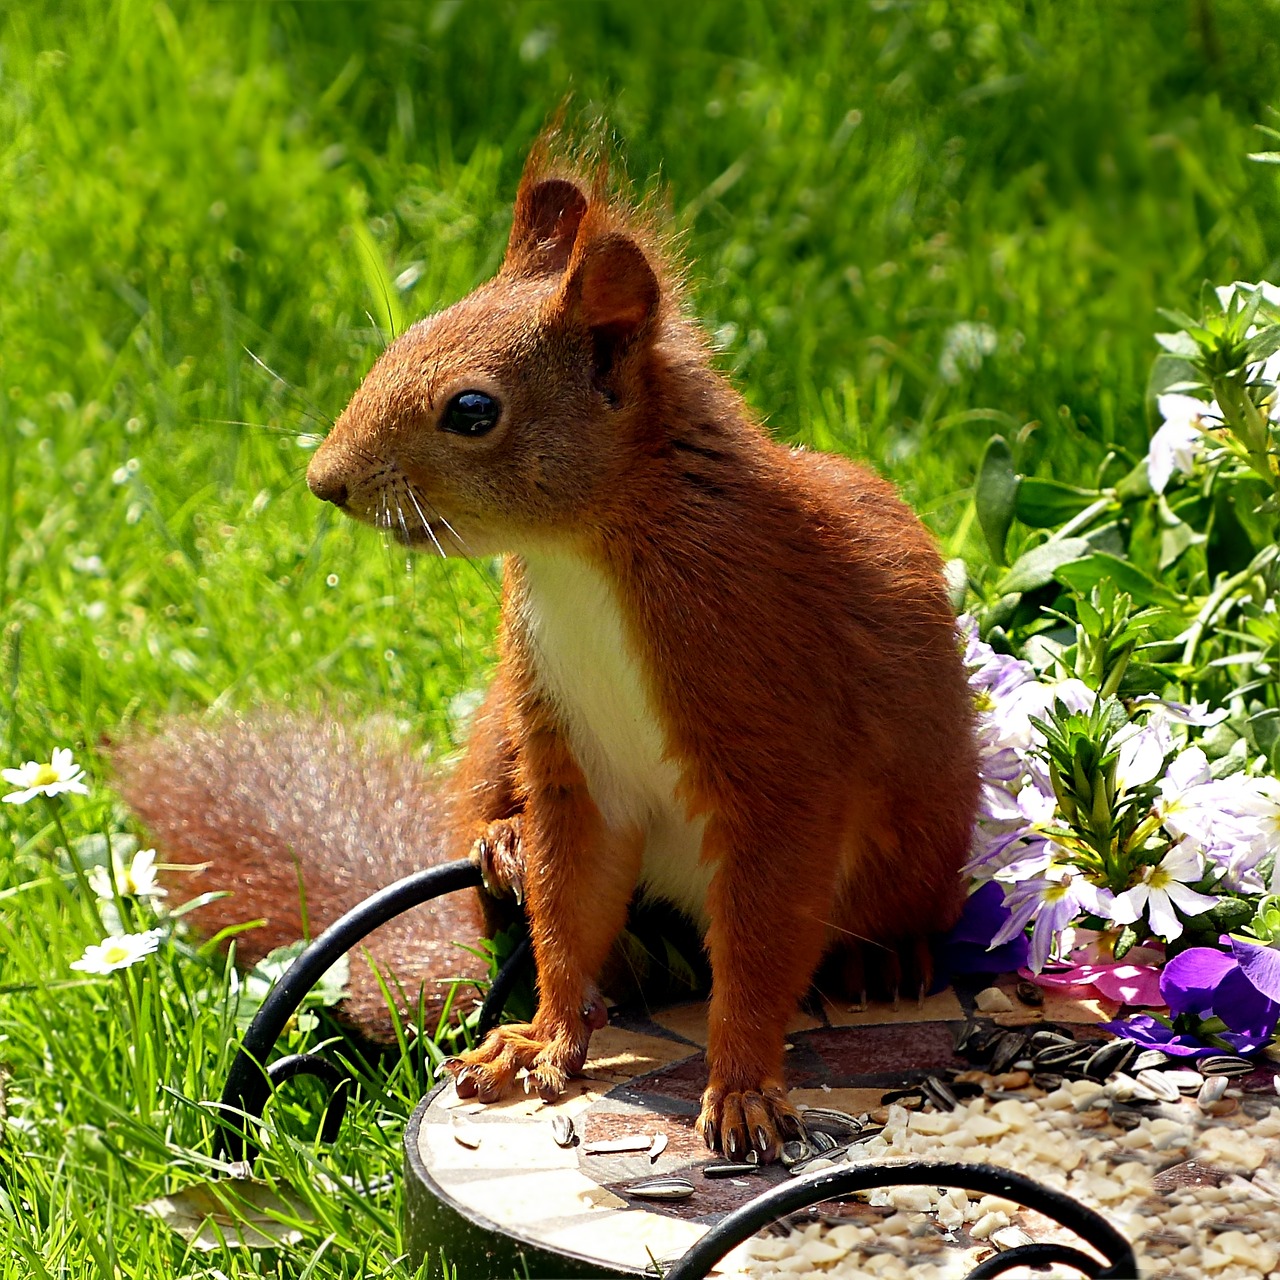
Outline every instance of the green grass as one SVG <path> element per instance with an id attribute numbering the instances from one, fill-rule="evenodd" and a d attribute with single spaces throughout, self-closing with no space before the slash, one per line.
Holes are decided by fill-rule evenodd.
<path id="1" fill-rule="evenodd" d="M 993 428 L 1021 437 L 1021 466 L 1068 480 L 1090 473 L 1110 450 L 1140 456 L 1149 430 L 1145 386 L 1160 306 L 1188 306 L 1204 281 L 1276 276 L 1280 201 L 1274 170 L 1248 163 L 1266 107 L 1280 101 L 1275 0 L 1137 4 L 996 0 L 766 5 L 762 3 L 177 5 L 119 2 L 11 6 L 0 15 L 0 536 L 0 746 L 9 764 L 73 744 L 98 781 L 92 801 L 64 807 L 70 835 L 128 828 L 104 787 L 98 743 L 179 710 L 287 701 L 348 714 L 390 714 L 441 751 L 451 746 L 452 699 L 477 685 L 492 654 L 492 566 L 404 562 L 321 510 L 300 483 L 309 440 L 341 407 L 388 331 L 460 296 L 498 264 L 524 148 L 564 93 L 609 116 L 639 182 L 661 176 L 691 257 L 692 297 L 732 374 L 777 435 L 867 457 L 900 484 L 950 550 L 980 554 L 966 518 L 975 461 Z M 211 1123 L 191 1102 L 217 1094 L 228 1062 L 226 976 L 208 956 L 169 947 L 127 981 L 82 981 L 67 968 L 98 928 L 59 871 L 48 813 L 33 806 L 0 814 L 0 1046 L 11 1126 L 0 1131 L 0 1276 L 191 1276 L 205 1266 L 133 1205 L 200 1175 Z M 399 1127 L 424 1081 L 404 1062 L 363 1094 L 333 1153 L 281 1135 L 262 1169 L 300 1186 L 319 1219 L 283 1257 L 255 1259 L 224 1250 L 207 1261 L 229 1275 L 396 1276 L 398 1194 L 324 1190 L 313 1170 L 377 1177 L 396 1171 Z M 990 325 L 995 351 L 948 377 L 943 353 L 957 323 Z"/>

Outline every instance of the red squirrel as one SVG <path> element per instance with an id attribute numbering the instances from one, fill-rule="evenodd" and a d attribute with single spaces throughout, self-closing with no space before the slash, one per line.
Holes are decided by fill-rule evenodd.
<path id="1" fill-rule="evenodd" d="M 510 240 L 499 274 L 453 306 L 412 326 L 382 354 L 309 464 L 312 493 L 413 547 L 444 555 L 505 555 L 498 668 L 449 793 L 441 854 L 478 857 L 491 883 L 523 892 L 537 968 L 538 1004 L 532 1023 L 502 1026 L 450 1064 L 459 1094 L 494 1101 L 517 1081 L 553 1099 L 585 1062 L 591 1032 L 604 1017 L 596 983 L 636 893 L 672 902 L 702 927 L 713 973 L 701 1134 L 714 1150 L 771 1161 L 800 1126 L 783 1084 L 784 1030 L 826 952 L 839 954 L 855 991 L 877 967 L 888 986 L 929 981 L 926 936 L 955 922 L 978 790 L 971 704 L 938 555 L 926 531 L 889 484 L 847 460 L 773 443 L 726 380 L 682 304 L 680 280 L 652 219 L 609 190 L 606 179 L 535 146 L 519 185 Z"/>

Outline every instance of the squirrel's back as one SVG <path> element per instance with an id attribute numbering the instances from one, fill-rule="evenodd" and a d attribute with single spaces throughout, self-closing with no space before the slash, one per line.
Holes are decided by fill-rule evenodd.
<path id="1" fill-rule="evenodd" d="M 171 894 L 225 893 L 186 917 L 203 937 L 260 918 L 264 923 L 236 935 L 238 958 L 251 965 L 275 948 L 318 933 L 370 894 L 402 877 L 446 859 L 447 796 L 412 752 L 377 733 L 275 712 L 256 714 L 252 725 L 239 717 L 216 722 L 177 721 L 155 738 L 135 738 L 113 752 L 119 789 L 156 844 L 158 862 L 199 868 L 167 875 Z M 365 954 L 371 955 L 402 1012 L 414 1017 L 422 990 L 428 1021 L 439 1013 L 453 977 L 471 980 L 487 977 L 488 964 L 470 950 L 484 932 L 476 894 L 454 892 L 385 924 L 351 954 L 350 993 L 336 1012 L 341 1019 L 376 1041 L 391 1038 L 386 1001 Z"/>

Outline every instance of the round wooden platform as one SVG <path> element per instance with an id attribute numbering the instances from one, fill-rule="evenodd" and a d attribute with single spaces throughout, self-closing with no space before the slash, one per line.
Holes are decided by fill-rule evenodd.
<path id="1" fill-rule="evenodd" d="M 739 1177 L 708 1179 L 702 1170 L 724 1161 L 707 1150 L 692 1128 L 705 1082 L 706 1005 L 681 1005 L 646 1016 L 618 1016 L 594 1035 L 584 1076 L 554 1105 L 521 1094 L 487 1106 L 459 1098 L 451 1082 L 439 1087 L 418 1106 L 406 1135 L 406 1244 L 414 1261 L 443 1253 L 462 1275 L 550 1277 L 654 1275 L 654 1266 L 677 1258 L 726 1213 L 790 1176 L 779 1164 Z M 788 1033 L 788 1079 L 793 1103 L 863 1113 L 879 1109 L 884 1091 L 970 1065 L 954 1053 L 955 1032 L 974 1012 L 973 991 L 948 991 L 895 1007 L 876 1004 L 861 1010 L 824 1000 L 820 1017 L 799 1015 Z M 1116 1015 L 1116 1006 L 1045 990 L 1043 1007 L 1031 1008 L 1017 1002 L 1013 977 L 1000 981 L 1015 1008 L 994 1018 L 1005 1025 L 1076 1024 L 1079 1039 L 1102 1034 L 1092 1026 Z M 693 1197 L 672 1203 L 637 1199 L 628 1189 L 659 1174 L 680 1174 L 696 1186 Z M 662 1153 L 592 1154 L 593 1143 L 634 1135 L 666 1138 Z M 551 1123 L 556 1115 L 572 1117 L 580 1143 L 567 1149 L 556 1144 Z M 851 1203 L 834 1210 L 856 1219 L 879 1220 L 868 1206 Z M 727 1258 L 715 1275 L 743 1274 L 741 1253 Z"/>

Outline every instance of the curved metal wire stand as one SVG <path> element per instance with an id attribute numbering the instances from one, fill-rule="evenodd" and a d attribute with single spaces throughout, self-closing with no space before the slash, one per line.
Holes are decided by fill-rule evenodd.
<path id="1" fill-rule="evenodd" d="M 338 959 L 377 928 L 406 911 L 444 894 L 481 886 L 480 870 L 467 860 L 459 860 L 409 875 L 372 895 L 335 921 L 297 957 L 270 991 L 247 1030 L 227 1076 L 219 1106 L 225 1119 L 217 1140 L 217 1153 L 238 1161 L 250 1158 L 255 1148 L 247 1136 L 248 1119 L 260 1116 L 274 1086 L 299 1075 L 314 1075 L 329 1087 L 332 1097 L 319 1135 L 327 1142 L 335 1140 L 346 1110 L 349 1081 L 334 1064 L 315 1054 L 293 1055 L 263 1067 L 279 1036 L 308 993 Z M 527 937 L 517 946 L 498 973 L 482 1006 L 478 1034 L 482 1035 L 494 1025 L 531 952 Z"/>
<path id="2" fill-rule="evenodd" d="M 970 1272 L 968 1280 L 986 1280 L 1019 1266 L 1063 1262 L 1094 1280 L 1136 1280 L 1139 1274 L 1132 1246 L 1106 1219 L 1069 1196 L 1009 1170 L 982 1164 L 910 1161 L 899 1163 L 838 1167 L 803 1176 L 769 1190 L 726 1216 L 664 1272 L 664 1280 L 701 1280 L 734 1247 L 784 1215 L 856 1192 L 899 1185 L 945 1186 L 1001 1196 L 1038 1211 L 1064 1225 L 1104 1256 L 1104 1261 L 1066 1245 L 1034 1244 L 1015 1248 L 986 1259 Z"/>

